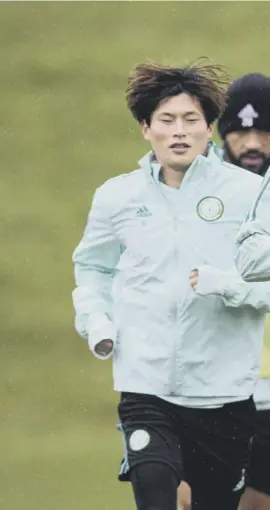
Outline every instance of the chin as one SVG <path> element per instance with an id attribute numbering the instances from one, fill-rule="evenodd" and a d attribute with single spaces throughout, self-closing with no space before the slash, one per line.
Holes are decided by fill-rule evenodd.
<path id="1" fill-rule="evenodd" d="M 260 172 L 262 168 L 261 164 L 259 167 L 251 166 L 249 166 L 245 165 L 245 166 L 240 164 L 239 166 L 241 166 L 246 170 L 256 174 L 260 174 Z"/>
<path id="2" fill-rule="evenodd" d="M 190 158 L 181 157 L 183 158 L 178 158 L 171 162 L 170 164 L 171 168 L 176 169 L 181 169 L 186 168 L 190 166 L 192 162 L 192 160 L 190 160 Z"/>

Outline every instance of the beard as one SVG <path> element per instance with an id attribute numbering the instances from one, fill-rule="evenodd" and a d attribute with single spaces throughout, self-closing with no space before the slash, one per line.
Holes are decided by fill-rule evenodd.
<path id="1" fill-rule="evenodd" d="M 238 158 L 233 155 L 227 143 L 224 141 L 223 150 L 223 156 L 224 160 L 232 164 L 262 176 L 264 176 L 266 172 L 270 165 L 270 157 L 268 157 L 263 153 L 259 151 L 253 150 L 246 151 L 245 153 L 241 154 Z M 259 157 L 262 159 L 262 163 L 259 165 L 252 164 L 248 165 L 244 164 L 243 161 L 244 157 Z"/>

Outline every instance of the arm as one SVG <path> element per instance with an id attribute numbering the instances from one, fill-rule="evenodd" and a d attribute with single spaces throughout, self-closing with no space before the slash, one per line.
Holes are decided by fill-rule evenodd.
<path id="1" fill-rule="evenodd" d="M 270 233 L 264 230 L 259 223 L 254 221 L 255 222 L 247 222 L 242 226 L 237 239 L 237 247 L 235 260 L 236 266 L 243 279 L 247 282 L 261 282 L 270 280 Z M 269 211 L 269 221 L 270 219 L 270 209 Z M 269 210 L 270 208 L 270 202 L 269 204 Z M 270 221 L 269 223 L 269 229 L 270 227 Z"/>
<path id="2" fill-rule="evenodd" d="M 256 284 L 244 282 L 238 274 L 234 271 L 222 271 L 213 267 L 205 265 L 197 268 L 197 281 L 195 285 L 192 285 L 198 295 L 203 296 L 211 295 L 212 294 L 221 296 L 225 306 L 234 308 L 245 307 L 247 306 L 265 313 L 270 311 L 270 283 L 256 283 Z"/>
<path id="3" fill-rule="evenodd" d="M 93 201 L 86 228 L 82 239 L 78 246 L 75 250 L 73 256 L 73 260 L 75 267 L 75 273 L 76 287 L 73 293 L 73 301 L 76 315 L 75 318 L 75 325 L 76 329 L 80 335 L 88 340 L 89 346 L 94 355 L 99 358 L 106 359 L 111 355 L 116 339 L 116 333 L 113 325 L 112 312 L 112 302 L 111 289 L 114 270 L 120 257 L 120 243 L 115 235 L 107 209 L 108 197 L 105 195 L 103 186 L 96 191 Z M 107 355 L 103 355 L 99 356 L 96 351 L 96 346 L 103 340 L 112 340 L 112 351 Z"/>
<path id="4" fill-rule="evenodd" d="M 263 181 L 259 192 L 249 212 L 246 220 L 243 224 L 238 235 L 236 242 L 236 255 L 235 260 L 236 266 L 240 274 L 245 281 L 261 282 L 270 280 L 270 185 L 270 171 L 269 169 Z"/>

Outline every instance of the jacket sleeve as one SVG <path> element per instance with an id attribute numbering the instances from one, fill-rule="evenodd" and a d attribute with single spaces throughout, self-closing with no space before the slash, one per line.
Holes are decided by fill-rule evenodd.
<path id="1" fill-rule="evenodd" d="M 243 224 L 239 232 L 236 242 L 236 255 L 235 260 L 236 266 L 242 278 L 248 282 L 262 282 L 270 280 L 270 170 L 268 170 L 258 194 L 249 212 L 246 220 Z"/>
<path id="2" fill-rule="evenodd" d="M 73 254 L 73 259 L 75 271 L 76 288 L 73 292 L 73 302 L 75 310 L 75 325 L 76 329 L 81 336 L 87 339 L 91 350 L 96 357 L 103 359 L 107 359 L 112 353 L 107 356 L 99 356 L 95 351 L 95 347 L 102 339 L 111 339 L 115 346 L 116 334 L 113 323 L 112 310 L 112 282 L 114 271 L 120 257 L 120 242 L 115 235 L 107 205 L 109 201 L 107 196 L 104 191 L 102 186 L 95 193 L 86 228 L 82 239 Z"/>
<path id="3" fill-rule="evenodd" d="M 211 295 L 212 294 L 221 296 L 225 306 L 234 308 L 245 307 L 250 307 L 265 314 L 270 311 L 270 283 L 250 283 L 244 282 L 235 270 L 229 271 L 222 271 L 214 267 L 205 265 L 205 266 L 198 267 L 198 283 L 196 289 L 196 294 L 203 296 Z"/>

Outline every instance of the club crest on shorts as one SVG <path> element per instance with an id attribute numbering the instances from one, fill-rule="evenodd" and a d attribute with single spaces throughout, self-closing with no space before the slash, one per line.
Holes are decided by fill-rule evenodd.
<path id="1" fill-rule="evenodd" d="M 130 437 L 129 442 L 130 449 L 133 451 L 139 451 L 143 449 L 149 444 L 150 440 L 150 435 L 146 430 L 138 429 L 133 432 Z"/>
<path id="2" fill-rule="evenodd" d="M 197 213 L 200 218 L 206 221 L 215 221 L 219 219 L 223 214 L 224 210 L 224 204 L 219 198 L 211 196 L 207 196 L 200 200 L 197 205 Z"/>

